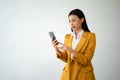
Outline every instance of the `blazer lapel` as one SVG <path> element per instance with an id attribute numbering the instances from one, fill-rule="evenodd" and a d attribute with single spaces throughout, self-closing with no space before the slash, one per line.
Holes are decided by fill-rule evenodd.
<path id="1" fill-rule="evenodd" d="M 68 41 L 67 44 L 68 42 L 67 46 L 71 48 L 72 48 L 72 44 L 73 36 L 70 35 L 69 39 L 68 37 Z M 69 57 L 68 62 L 72 61 L 71 60 L 71 54 L 68 50 L 67 54 L 68 52 L 68 59 Z"/>
<path id="2" fill-rule="evenodd" d="M 72 48 L 72 44 L 73 36 L 70 36 L 68 42 L 69 44 L 67 45 L 71 48 Z"/>
<path id="3" fill-rule="evenodd" d="M 80 40 L 76 46 L 75 50 L 76 50 L 78 53 L 86 41 L 87 39 L 87 32 L 83 32 L 83 34 Z"/>

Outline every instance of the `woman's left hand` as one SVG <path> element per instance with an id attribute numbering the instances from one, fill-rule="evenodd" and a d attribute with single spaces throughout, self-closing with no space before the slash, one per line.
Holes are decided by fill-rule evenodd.
<path id="1" fill-rule="evenodd" d="M 68 47 L 64 44 L 63 43 L 59 43 L 59 47 L 58 45 L 59 49 L 60 49 L 64 51 L 68 51 Z"/>

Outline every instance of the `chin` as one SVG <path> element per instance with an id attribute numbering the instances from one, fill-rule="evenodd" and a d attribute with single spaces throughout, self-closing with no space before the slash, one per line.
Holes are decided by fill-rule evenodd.
<path id="1" fill-rule="evenodd" d="M 70 28 L 75 32 L 77 29 L 75 27 L 74 28 Z"/>

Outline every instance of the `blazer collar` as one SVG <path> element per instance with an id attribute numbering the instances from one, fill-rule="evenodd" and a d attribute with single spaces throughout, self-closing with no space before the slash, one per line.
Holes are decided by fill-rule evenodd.
<path id="1" fill-rule="evenodd" d="M 84 31 L 82 36 L 80 40 L 76 46 L 75 49 L 77 52 L 81 49 L 85 42 L 86 42 L 88 33 Z M 72 43 L 73 37 L 72 35 L 70 38 L 70 45 L 71 43 L 70 47 L 72 47 Z"/>

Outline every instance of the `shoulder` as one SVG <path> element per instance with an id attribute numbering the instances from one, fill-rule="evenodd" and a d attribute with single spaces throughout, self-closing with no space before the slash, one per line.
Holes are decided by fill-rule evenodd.
<path id="1" fill-rule="evenodd" d="M 96 36 L 95 33 L 91 32 L 84 31 L 83 35 L 84 33 L 84 36 L 91 37 L 95 37 Z"/>
<path id="2" fill-rule="evenodd" d="M 72 34 L 66 34 L 65 37 L 66 39 L 72 36 L 70 35 Z"/>

